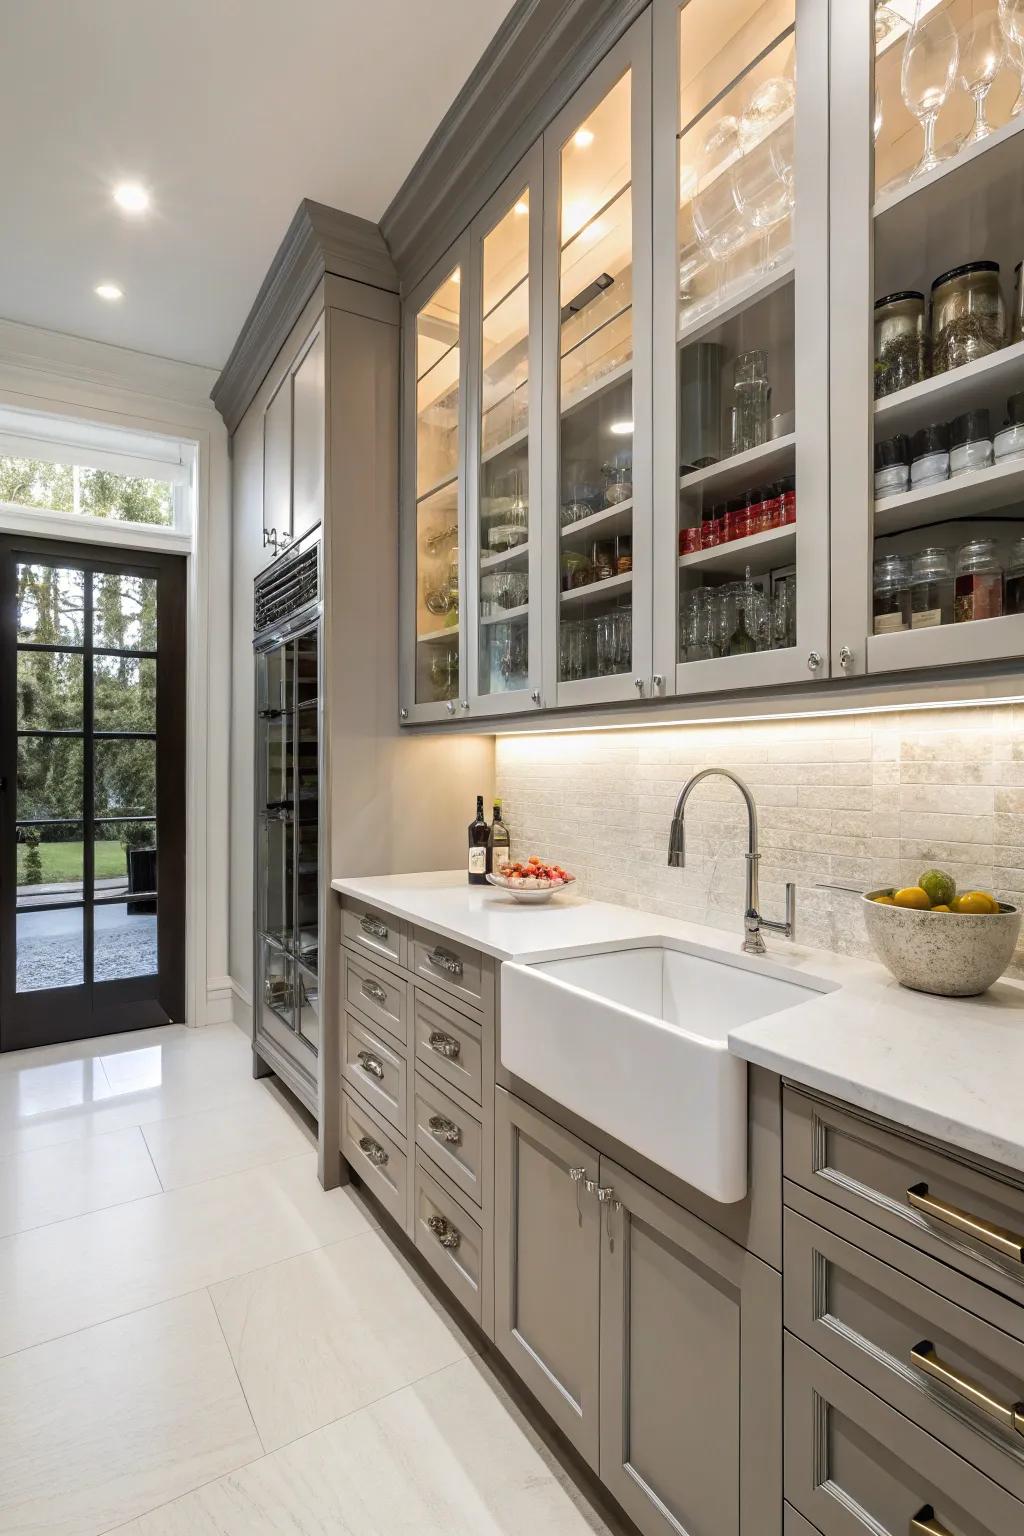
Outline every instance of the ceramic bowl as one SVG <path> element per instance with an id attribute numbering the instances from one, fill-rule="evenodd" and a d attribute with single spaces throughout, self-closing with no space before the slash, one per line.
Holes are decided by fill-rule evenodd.
<path id="1" fill-rule="evenodd" d="M 1021 927 L 1021 910 L 1001 902 L 999 913 L 984 915 L 932 912 L 878 904 L 871 898 L 881 892 L 869 892 L 862 898 L 867 933 L 880 960 L 904 987 L 942 996 L 971 996 L 984 992 L 1004 973 L 1014 954 Z"/>
<path id="2" fill-rule="evenodd" d="M 568 881 L 544 887 L 526 887 L 520 882 L 506 879 L 498 875 L 489 874 L 485 877 L 491 885 L 507 893 L 517 901 L 526 904 L 539 904 L 548 901 L 560 892 L 568 889 L 575 881 L 575 877 L 570 877 Z"/>

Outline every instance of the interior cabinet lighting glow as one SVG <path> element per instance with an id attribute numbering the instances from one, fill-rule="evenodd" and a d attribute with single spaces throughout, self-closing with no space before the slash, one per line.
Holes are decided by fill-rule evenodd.
<path id="1" fill-rule="evenodd" d="M 132 182 L 124 182 L 114 188 L 113 196 L 115 201 L 122 210 L 129 213 L 136 214 L 144 212 L 148 209 L 150 202 L 150 195 L 146 189 L 138 183 Z"/>
<path id="2" fill-rule="evenodd" d="M 594 135 L 593 131 L 585 127 L 581 127 L 576 131 L 573 141 L 576 147 L 582 149 L 590 147 L 594 140 Z"/>
<path id="3" fill-rule="evenodd" d="M 118 285 L 111 282 L 104 282 L 97 285 L 94 290 L 97 295 L 103 299 L 111 302 L 119 300 L 124 296 L 123 291 Z"/>

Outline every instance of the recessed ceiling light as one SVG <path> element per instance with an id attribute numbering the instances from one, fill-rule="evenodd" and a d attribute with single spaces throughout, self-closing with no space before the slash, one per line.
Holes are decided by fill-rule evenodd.
<path id="1" fill-rule="evenodd" d="M 114 188 L 113 195 L 115 201 L 123 211 L 135 214 L 146 211 L 150 203 L 150 194 L 140 183 L 126 182 L 120 184 Z"/>
<path id="2" fill-rule="evenodd" d="M 119 300 L 124 297 L 123 290 L 116 284 L 109 282 L 105 282 L 97 285 L 94 290 L 97 295 L 103 299 L 111 302 Z"/>
<path id="3" fill-rule="evenodd" d="M 624 420 L 611 423 L 609 429 L 612 434 L 617 435 L 631 435 L 634 431 L 634 422 L 631 420 Z"/>
<path id="4" fill-rule="evenodd" d="M 579 148 L 588 148 L 594 142 L 594 132 L 585 127 L 581 127 L 576 132 L 574 136 L 574 144 Z"/>

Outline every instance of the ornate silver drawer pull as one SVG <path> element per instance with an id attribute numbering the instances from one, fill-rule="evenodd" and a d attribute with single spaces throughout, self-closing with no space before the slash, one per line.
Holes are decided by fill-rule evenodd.
<path id="1" fill-rule="evenodd" d="M 364 979 L 361 984 L 361 990 L 363 995 L 383 1007 L 387 1002 L 387 992 L 378 983 L 370 979 Z"/>
<path id="2" fill-rule="evenodd" d="M 369 914 L 364 914 L 360 920 L 360 926 L 367 935 L 382 941 L 387 939 L 389 935 L 389 929 L 383 922 Z"/>
<path id="3" fill-rule="evenodd" d="M 461 1145 L 462 1137 L 461 1130 L 449 1118 L 439 1115 L 431 1115 L 428 1121 L 428 1126 L 431 1133 L 438 1139 L 452 1145 Z"/>
<path id="4" fill-rule="evenodd" d="M 435 1030 L 430 1033 L 428 1039 L 429 1048 L 433 1051 L 447 1059 L 454 1060 L 458 1059 L 461 1051 L 461 1043 L 443 1031 Z"/>
<path id="5" fill-rule="evenodd" d="M 926 1339 L 912 1348 L 910 1354 L 911 1363 L 932 1379 L 937 1381 L 976 1408 L 998 1420 L 1004 1428 L 1024 1435 L 1024 1404 L 1006 1404 L 993 1397 L 981 1387 L 955 1371 L 939 1357 L 932 1342 Z"/>
<path id="6" fill-rule="evenodd" d="M 1015 1262 L 1024 1264 L 1024 1237 L 1009 1230 L 981 1220 L 970 1213 L 940 1200 L 930 1194 L 928 1183 L 922 1182 L 907 1189 L 907 1200 L 914 1209 L 983 1243 Z"/>
<path id="7" fill-rule="evenodd" d="M 358 1061 L 363 1071 L 381 1080 L 384 1078 L 384 1071 L 382 1062 L 369 1051 L 361 1050 L 358 1054 Z"/>
<path id="8" fill-rule="evenodd" d="M 447 1250 L 452 1251 L 457 1249 L 461 1241 L 461 1235 L 457 1229 L 453 1227 L 445 1217 L 438 1215 L 431 1215 L 427 1221 L 427 1225 L 441 1246 Z"/>
<path id="9" fill-rule="evenodd" d="M 462 977 L 464 972 L 463 962 L 452 952 L 440 946 L 436 946 L 427 956 L 428 962 L 452 977 Z"/>
<path id="10" fill-rule="evenodd" d="M 909 1530 L 911 1536 L 951 1536 L 951 1532 L 935 1518 L 934 1509 L 929 1505 L 925 1505 L 911 1520 Z"/>
<path id="11" fill-rule="evenodd" d="M 375 1166 L 385 1166 L 389 1160 L 389 1155 L 381 1145 L 368 1136 L 361 1136 L 358 1144 L 360 1149 Z"/>

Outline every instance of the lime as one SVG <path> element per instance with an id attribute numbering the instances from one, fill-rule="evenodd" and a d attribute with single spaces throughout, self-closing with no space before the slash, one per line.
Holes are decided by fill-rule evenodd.
<path id="1" fill-rule="evenodd" d="M 956 882 L 949 874 L 937 869 L 928 869 L 918 879 L 918 886 L 926 892 L 931 902 L 937 905 L 946 905 L 951 903 L 956 895 Z"/>
<path id="2" fill-rule="evenodd" d="M 928 910 L 931 906 L 931 899 L 925 890 L 919 886 L 911 886 L 897 890 L 894 895 L 893 900 L 894 905 L 898 907 L 922 910 Z"/>

